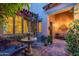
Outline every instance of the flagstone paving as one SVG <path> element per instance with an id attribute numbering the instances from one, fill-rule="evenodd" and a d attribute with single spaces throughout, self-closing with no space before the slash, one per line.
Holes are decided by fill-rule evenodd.
<path id="1" fill-rule="evenodd" d="M 32 52 L 34 56 L 68 56 L 67 49 L 67 42 L 66 44 L 65 40 L 55 39 L 54 38 L 53 43 L 52 45 L 44 46 L 40 47 L 42 48 L 35 48 L 37 49 L 33 48 Z"/>
<path id="2" fill-rule="evenodd" d="M 32 47 L 32 55 L 35 56 L 68 56 L 69 55 L 67 49 L 67 42 L 66 44 L 65 40 L 55 39 L 54 38 L 53 43 L 52 45 L 44 46 L 43 44 L 39 43 L 38 42 L 38 46 L 37 48 L 35 44 L 35 47 Z M 22 56 L 22 54 L 18 54 L 21 56 Z"/>

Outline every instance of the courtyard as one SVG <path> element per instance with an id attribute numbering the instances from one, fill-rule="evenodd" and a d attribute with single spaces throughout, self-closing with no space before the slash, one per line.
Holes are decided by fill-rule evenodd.
<path id="1" fill-rule="evenodd" d="M 32 56 L 69 56 L 70 55 L 68 51 L 67 50 L 67 43 L 63 40 L 58 39 L 54 39 L 53 44 L 46 46 L 40 44 L 42 43 L 37 43 L 41 46 L 35 47 L 33 47 L 32 50 Z M 22 52 L 24 51 L 22 51 L 16 55 L 22 56 L 23 55 Z"/>
<path id="2" fill-rule="evenodd" d="M 79 14 L 79 7 L 78 9 L 79 4 L 73 3 L 27 3 L 23 4 L 19 3 L 14 4 L 10 4 L 6 3 L 8 4 L 1 4 L 0 7 L 1 11 L 0 16 L 0 56 L 74 56 L 72 55 L 76 56 L 79 55 L 79 17 L 78 12 Z"/>

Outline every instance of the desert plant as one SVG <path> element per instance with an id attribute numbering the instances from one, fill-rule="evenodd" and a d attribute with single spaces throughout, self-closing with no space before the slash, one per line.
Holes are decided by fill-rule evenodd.
<path id="1" fill-rule="evenodd" d="M 79 19 L 74 20 L 72 23 L 69 24 L 69 28 L 67 33 L 66 40 L 68 44 L 68 50 L 73 54 L 71 55 L 79 56 Z"/>

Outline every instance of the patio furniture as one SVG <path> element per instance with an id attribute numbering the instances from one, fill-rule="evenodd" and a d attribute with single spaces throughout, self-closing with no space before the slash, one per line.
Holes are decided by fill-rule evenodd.
<path id="1" fill-rule="evenodd" d="M 25 55 L 32 55 L 32 43 L 37 40 L 37 39 L 32 36 L 32 33 L 29 33 L 28 31 L 27 35 L 28 36 L 20 40 L 19 41 L 26 44 L 27 45 L 28 43 L 28 49 L 25 49 Z"/>
<path id="2" fill-rule="evenodd" d="M 66 33 L 56 33 L 55 36 L 56 39 L 60 39 L 65 40 Z"/>

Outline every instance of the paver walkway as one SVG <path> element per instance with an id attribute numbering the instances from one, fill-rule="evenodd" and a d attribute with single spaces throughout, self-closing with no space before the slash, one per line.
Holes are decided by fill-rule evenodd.
<path id="1" fill-rule="evenodd" d="M 67 49 L 67 42 L 66 44 L 65 40 L 55 39 L 54 38 L 53 43 L 52 45 L 45 46 L 47 47 L 43 46 L 40 48 L 33 48 L 33 51 L 32 49 L 34 56 L 68 56 Z"/>

